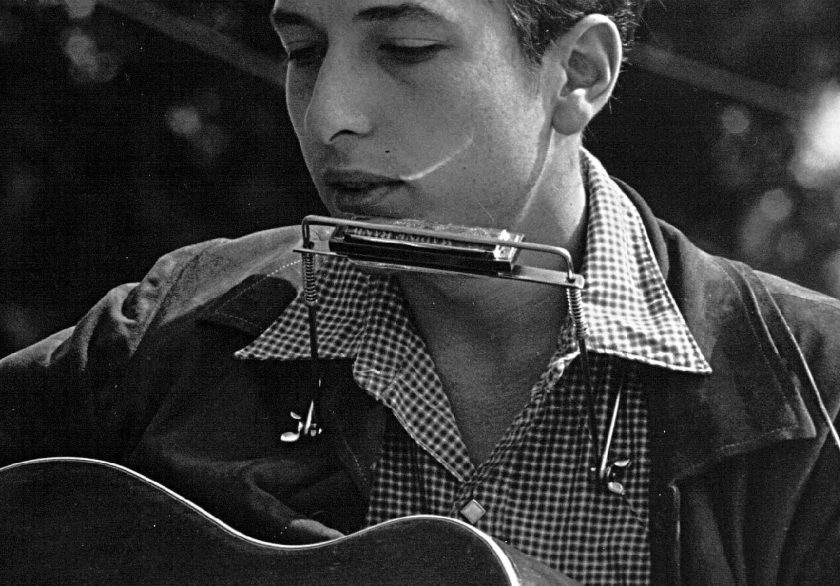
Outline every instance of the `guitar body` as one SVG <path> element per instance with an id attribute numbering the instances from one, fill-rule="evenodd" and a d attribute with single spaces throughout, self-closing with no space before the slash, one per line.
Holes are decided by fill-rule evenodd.
<path id="1" fill-rule="evenodd" d="M 457 584 L 461 585 L 558 584 L 563 579 L 541 564 L 510 550 L 504 551 L 497 542 L 463 522 L 442 517 L 420 516 L 394 520 L 340 539 L 310 546 L 284 546 L 258 541 L 241 534 L 168 489 L 126 468 L 90 459 L 52 458 L 15 464 L 0 470 L 0 581 L 9 584 L 353 584 Z"/>

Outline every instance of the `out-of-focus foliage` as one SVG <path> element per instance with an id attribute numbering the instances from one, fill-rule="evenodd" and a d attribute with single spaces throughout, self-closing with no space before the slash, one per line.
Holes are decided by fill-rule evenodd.
<path id="1" fill-rule="evenodd" d="M 714 105 L 707 130 L 708 150 L 697 155 L 710 158 L 717 194 L 724 194 L 730 203 L 720 202 L 720 215 L 735 215 L 736 223 L 724 251 L 758 267 L 781 275 L 840 297 L 840 3 L 832 0 L 681 0 L 649 11 L 649 42 L 739 74 L 747 78 L 791 89 L 805 96 L 806 107 L 793 120 L 770 115 L 745 104 L 722 102 Z M 704 224 L 713 217 L 698 220 Z"/>
<path id="2" fill-rule="evenodd" d="M 113 284 L 138 279 L 159 255 L 186 243 L 217 236 L 233 236 L 298 220 L 305 213 L 319 211 L 285 113 L 282 91 L 88 0 L 7 0 L 0 4 L 0 327 L 0 355 L 72 323 Z M 652 3 L 640 41 L 806 96 L 806 110 L 789 118 L 629 66 L 608 111 L 597 119 L 588 133 L 587 144 L 616 175 L 640 190 L 656 212 L 704 246 L 840 297 L 840 3 L 832 0 L 667 0 Z M 271 0 L 153 0 L 173 13 L 228 36 L 254 51 L 278 57 L 280 49 L 266 18 Z"/>
<path id="3" fill-rule="evenodd" d="M 0 8 L 0 186 L 0 354 L 73 322 L 108 289 L 121 282 L 138 280 L 158 256 L 173 248 L 211 237 L 238 235 L 298 220 L 303 214 L 317 209 L 293 133 L 289 131 L 281 92 L 110 11 L 84 0 L 44 3 L 22 2 Z M 233 34 L 249 46 L 279 55 L 263 9 L 258 20 L 245 10 L 222 2 L 205 4 L 188 14 L 204 25 Z"/>

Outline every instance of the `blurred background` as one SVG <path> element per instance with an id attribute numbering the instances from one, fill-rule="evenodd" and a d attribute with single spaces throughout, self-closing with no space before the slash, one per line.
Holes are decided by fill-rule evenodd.
<path id="1" fill-rule="evenodd" d="M 304 214 L 320 212 L 284 110 L 279 46 L 267 21 L 271 0 L 0 0 L 0 356 L 73 323 L 114 284 L 138 280 L 159 256 L 176 247 L 212 237 L 230 237 L 298 221 Z M 599 117 L 588 132 L 587 146 L 618 176 L 640 191 L 659 216 L 676 225 L 704 248 L 840 297 L 840 3 L 833 0 L 665 0 L 653 2 L 610 109 Z"/>

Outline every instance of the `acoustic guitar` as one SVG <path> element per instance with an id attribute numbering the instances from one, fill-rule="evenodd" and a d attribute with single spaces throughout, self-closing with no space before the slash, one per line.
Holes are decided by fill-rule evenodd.
<path id="1" fill-rule="evenodd" d="M 572 583 L 542 564 L 518 552 L 459 520 L 434 516 L 416 516 L 393 520 L 348 536 L 315 545 L 285 546 L 253 539 L 227 525 L 188 500 L 148 478 L 116 464 L 80 458 L 49 458 L 14 464 L 0 470 L 0 582 L 6 584 L 202 584 L 281 584 L 482 585 L 539 585 Z"/>

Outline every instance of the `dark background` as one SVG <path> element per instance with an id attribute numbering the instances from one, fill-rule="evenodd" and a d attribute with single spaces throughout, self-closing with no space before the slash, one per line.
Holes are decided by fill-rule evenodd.
<path id="1" fill-rule="evenodd" d="M 285 113 L 282 89 L 246 65 L 248 55 L 278 60 L 281 52 L 266 19 L 271 2 L 252 0 L 154 2 L 187 27 L 186 38 L 138 22 L 107 2 L 95 7 L 93 0 L 0 0 L 0 356 L 74 322 L 108 289 L 121 282 L 138 280 L 159 256 L 176 247 L 212 237 L 237 235 L 298 221 L 306 213 L 320 212 Z M 651 4 L 638 53 L 630 59 L 611 107 L 589 128 L 587 145 L 609 169 L 643 193 L 658 215 L 675 224 L 707 250 L 733 257 L 840 297 L 840 3 L 833 0 L 680 1 Z M 243 49 L 244 58 L 222 60 L 208 55 L 230 52 L 223 40 Z M 643 50 L 656 48 L 663 69 Z"/>

